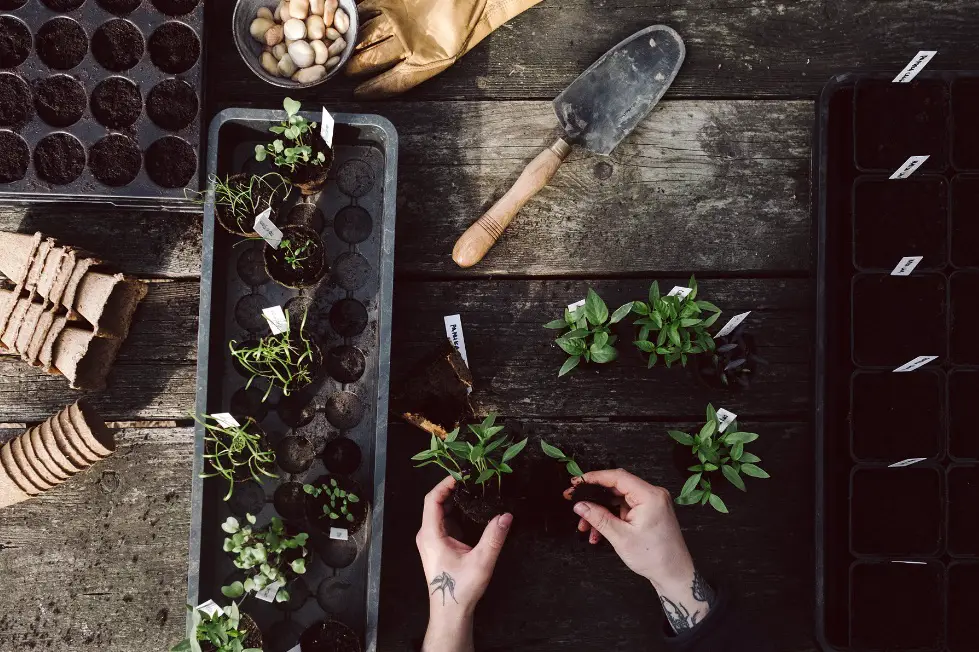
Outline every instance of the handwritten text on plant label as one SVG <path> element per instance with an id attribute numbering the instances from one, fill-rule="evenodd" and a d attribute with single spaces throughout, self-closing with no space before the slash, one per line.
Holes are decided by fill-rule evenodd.
<path id="1" fill-rule="evenodd" d="M 692 288 L 680 286 L 675 286 L 668 294 L 667 296 L 678 296 L 681 300 L 685 298 L 692 292 Z"/>
<path id="2" fill-rule="evenodd" d="M 447 337 L 453 345 L 459 352 L 464 361 L 468 365 L 468 359 L 463 331 L 461 321 L 461 315 L 457 314 L 444 317 L 445 328 Z"/>
<path id="3" fill-rule="evenodd" d="M 215 413 L 211 415 L 220 426 L 226 428 L 231 428 L 240 427 L 240 423 L 229 413 Z"/>
<path id="4" fill-rule="evenodd" d="M 928 64 L 937 53 L 937 51 L 919 51 L 907 66 L 893 79 L 893 83 L 908 83 Z"/>
<path id="5" fill-rule="evenodd" d="M 904 179 L 909 177 L 926 161 L 930 158 L 930 155 L 925 155 L 921 156 L 912 156 L 893 173 L 889 178 L 892 180 Z"/>
<path id="6" fill-rule="evenodd" d="M 254 230 L 273 248 L 278 249 L 280 243 L 283 237 L 282 233 L 270 219 L 271 211 L 270 207 L 256 217 L 254 225 Z"/>
<path id="7" fill-rule="evenodd" d="M 718 426 L 719 432 L 723 433 L 731 423 L 732 423 L 737 419 L 737 415 L 723 408 L 721 408 L 716 411 L 718 419 Z"/>
<path id="8" fill-rule="evenodd" d="M 263 309 L 262 313 L 268 324 L 273 334 L 281 334 L 289 330 L 288 321 L 281 306 L 274 306 Z"/>
<path id="9" fill-rule="evenodd" d="M 938 358 L 938 356 L 919 356 L 895 369 L 894 372 L 908 372 L 913 371 L 925 365 Z"/>
<path id="10" fill-rule="evenodd" d="M 733 316 L 725 325 L 714 337 L 715 338 L 727 336 L 737 328 L 751 313 L 750 311 Z"/>
<path id="11" fill-rule="evenodd" d="M 343 528 L 337 528 L 331 527 L 330 529 L 329 538 L 332 540 L 339 540 L 346 541 L 349 537 L 348 530 Z"/>
<path id="12" fill-rule="evenodd" d="M 255 597 L 261 600 L 269 603 L 273 602 L 279 590 L 285 583 L 278 581 L 270 584 L 261 590 L 255 593 Z"/>
<path id="13" fill-rule="evenodd" d="M 909 276 L 920 262 L 923 260 L 923 256 L 911 256 L 902 258 L 901 260 L 891 273 L 892 276 Z"/>

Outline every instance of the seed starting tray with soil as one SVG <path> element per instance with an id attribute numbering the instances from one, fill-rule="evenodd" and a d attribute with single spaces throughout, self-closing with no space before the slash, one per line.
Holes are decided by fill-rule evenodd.
<path id="1" fill-rule="evenodd" d="M 818 108 L 813 165 L 819 188 L 815 221 L 818 232 L 816 424 L 817 444 L 817 632 L 824 650 L 926 650 L 961 652 L 975 649 L 973 619 L 978 605 L 974 587 L 979 575 L 979 441 L 971 408 L 979 396 L 979 309 L 979 120 L 979 76 L 975 73 L 923 73 L 907 84 L 892 83 L 889 76 L 844 74 L 833 78 L 823 91 Z M 930 155 L 923 166 L 907 179 L 888 179 L 911 156 Z M 938 355 L 938 359 L 914 371 L 894 374 L 894 369 L 919 356 Z M 923 257 L 909 277 L 890 274 L 905 256 Z M 890 465 L 919 457 L 921 461 L 892 469 Z"/>
<path id="2" fill-rule="evenodd" d="M 198 414 L 229 412 L 240 420 L 250 415 L 259 422 L 277 456 L 276 479 L 238 484 L 230 501 L 222 501 L 226 488 L 221 479 L 198 479 L 204 469 L 204 428 L 196 428 L 189 601 L 197 605 L 211 598 L 222 604 L 221 586 L 229 584 L 235 571 L 230 554 L 223 552 L 221 523 L 230 515 L 256 514 L 260 527 L 279 515 L 291 531 L 309 533 L 312 558 L 301 578 L 289 586 L 290 601 L 273 605 L 249 596 L 242 607 L 259 622 L 270 652 L 291 650 L 305 628 L 326 618 L 344 622 L 362 637 L 367 650 L 375 650 L 383 514 L 393 270 L 397 140 L 393 125 L 378 116 L 335 114 L 334 160 L 325 189 L 312 197 L 301 197 L 295 188 L 277 214 L 279 228 L 298 223 L 322 234 L 331 271 L 318 286 L 295 291 L 271 281 L 263 266 L 263 242 L 248 241 L 224 231 L 215 222 L 213 198 L 205 204 L 197 405 Z M 309 389 L 286 397 L 276 388 L 263 404 L 264 385 L 260 378 L 246 391 L 246 378 L 233 365 L 227 342 L 255 339 L 271 333 L 261 309 L 278 305 L 288 310 L 293 330 L 299 327 L 304 309 L 308 308 L 306 332 L 313 336 L 323 355 L 324 369 Z M 282 111 L 228 109 L 218 114 L 210 125 L 207 172 L 224 176 L 238 172 L 261 174 L 272 170 L 271 162 L 254 162 L 255 145 L 270 142 L 268 127 L 282 119 Z M 359 485 L 361 499 L 370 505 L 365 524 L 347 541 L 332 540 L 314 524 L 302 483 L 314 483 L 325 474 Z M 319 122 L 320 116 L 309 112 L 306 119 Z"/>
<path id="3" fill-rule="evenodd" d="M 200 189 L 198 155 L 201 139 L 199 115 L 202 104 L 203 53 L 202 44 L 204 0 L 3 0 L 0 4 L 0 148 L 0 199 L 29 203 L 67 201 L 109 202 L 134 207 L 199 210 L 199 205 L 187 201 L 186 191 Z"/>

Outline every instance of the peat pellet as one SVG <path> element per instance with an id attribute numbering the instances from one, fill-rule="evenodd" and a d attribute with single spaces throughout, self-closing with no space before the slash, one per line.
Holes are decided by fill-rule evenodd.
<path id="1" fill-rule="evenodd" d="M 232 495 L 228 501 L 228 506 L 231 512 L 240 517 L 244 517 L 247 514 L 257 514 L 263 509 L 265 502 L 265 494 L 264 489 L 249 476 L 245 474 L 248 480 L 236 484 Z"/>
<path id="2" fill-rule="evenodd" d="M 28 145 L 18 134 L 5 130 L 0 130 L 0 182 L 7 183 L 24 179 L 30 160 L 30 151 Z"/>
<path id="3" fill-rule="evenodd" d="M 366 307 L 355 299 L 345 298 L 335 303 L 330 310 L 329 317 L 330 324 L 336 333 L 344 337 L 350 337 L 360 334 L 367 326 L 368 316 Z"/>
<path id="4" fill-rule="evenodd" d="M 12 16 L 1 16 L 0 21 L 0 68 L 12 68 L 20 65 L 27 58 L 31 51 L 32 41 L 30 30 L 24 22 Z"/>
<path id="5" fill-rule="evenodd" d="M 38 496 L 42 491 L 32 484 L 13 459 L 11 448 L 12 440 L 0 447 L 0 464 L 6 474 L 19 488 L 30 496 Z"/>
<path id="6" fill-rule="evenodd" d="M 322 455 L 327 471 L 342 475 L 350 475 L 359 468 L 362 460 L 362 454 L 359 446 L 353 441 L 346 437 L 339 437 L 329 442 L 326 446 Z"/>
<path id="7" fill-rule="evenodd" d="M 68 75 L 60 74 L 37 81 L 34 87 L 34 98 L 35 108 L 39 116 L 48 124 L 55 127 L 67 127 L 77 122 L 82 116 L 86 103 L 86 94 L 82 85 L 75 79 Z"/>
<path id="8" fill-rule="evenodd" d="M 315 449 L 307 438 L 300 436 L 289 436 L 282 439 L 276 450 L 276 460 L 279 466 L 288 473 L 293 474 L 302 473 L 310 467 L 315 457 Z"/>
<path id="9" fill-rule="evenodd" d="M 351 593 L 353 586 L 346 578 L 338 577 L 331 577 L 323 581 L 320 585 L 317 592 L 317 600 L 321 608 L 326 612 L 334 616 L 340 616 L 355 606 L 356 600 Z"/>
<path id="10" fill-rule="evenodd" d="M 232 395 L 229 405 L 231 414 L 235 416 L 240 421 L 244 418 L 251 417 L 257 421 L 261 421 L 267 416 L 269 409 L 268 404 L 263 401 L 263 392 L 254 386 L 247 388 L 240 388 Z"/>
<path id="11" fill-rule="evenodd" d="M 313 539 L 313 544 L 318 557 L 323 563 L 330 567 L 339 569 L 348 567 L 356 560 L 358 553 L 356 542 L 350 538 L 346 540 L 332 540 L 324 535 L 314 534 Z M 324 583 L 329 582 L 327 579 Z"/>
<path id="12" fill-rule="evenodd" d="M 364 354 L 354 346 L 346 345 L 339 345 L 329 350 L 326 356 L 325 365 L 330 376 L 341 383 L 350 383 L 355 382 L 363 376 L 366 366 L 366 360 Z"/>
<path id="13" fill-rule="evenodd" d="M 273 495 L 273 502 L 275 509 L 281 517 L 287 520 L 296 521 L 301 521 L 305 515 L 305 494 L 302 483 L 296 482 L 287 482 L 280 485 L 275 491 Z"/>
<path id="14" fill-rule="evenodd" d="M 316 407 L 312 397 L 305 393 L 292 393 L 288 396 L 283 396 L 279 401 L 276 408 L 278 414 L 281 420 L 289 426 L 295 428 L 300 428 L 307 425 L 314 419 L 316 412 Z"/>
<path id="15" fill-rule="evenodd" d="M 297 204 L 289 211 L 286 222 L 289 225 L 307 226 L 318 233 L 322 231 L 325 221 L 322 211 L 315 204 L 302 202 Z"/>
<path id="16" fill-rule="evenodd" d="M 337 171 L 336 175 L 338 187 L 343 193 L 356 198 L 364 195 L 371 190 L 374 184 L 374 172 L 370 165 L 364 161 L 357 159 L 352 159 L 342 164 Z"/>
<path id="17" fill-rule="evenodd" d="M 172 16 L 177 16 L 184 15 L 191 12 L 199 4 L 200 0 L 153 0 L 153 5 L 159 10 L 165 14 Z"/>
<path id="18" fill-rule="evenodd" d="M 352 291 L 359 289 L 367 284 L 372 275 L 371 265 L 364 256 L 355 252 L 345 252 L 338 257 L 334 265 L 333 278 L 338 285 L 344 289 Z"/>
<path id="19" fill-rule="evenodd" d="M 244 296 L 236 303 L 234 313 L 236 322 L 243 328 L 250 331 L 259 331 L 268 329 L 268 323 L 263 315 L 263 309 L 267 307 L 268 301 L 262 294 L 249 294 Z"/>
<path id="20" fill-rule="evenodd" d="M 347 206 L 340 210 L 334 218 L 334 228 L 337 235 L 342 241 L 351 244 L 357 244 L 366 240 L 371 235 L 373 224 L 370 214 L 363 208 L 359 206 Z"/>
<path id="21" fill-rule="evenodd" d="M 156 67 L 169 74 L 181 74 L 193 67 L 199 59 L 201 51 L 201 43 L 194 30 L 185 24 L 173 21 L 166 23 L 155 30 L 149 39 L 148 48 L 151 60 Z"/>
<path id="22" fill-rule="evenodd" d="M 198 112 L 199 104 L 196 92 L 189 84 L 181 80 L 173 79 L 168 79 L 155 86 L 150 92 L 147 98 L 147 113 L 153 122 L 167 130 L 176 131 L 184 128 L 192 123 Z"/>
<path id="23" fill-rule="evenodd" d="M 145 46 L 143 37 L 139 29 L 132 23 L 127 20 L 116 18 L 108 21 L 97 29 L 92 39 L 92 52 L 98 62 L 106 69 L 117 72 L 128 70 L 137 64 L 144 54 Z"/>
<path id="24" fill-rule="evenodd" d="M 138 7 L 142 2 L 142 0 L 98 0 L 98 4 L 106 10 L 116 15 L 124 16 L 130 13 Z"/>
<path id="25" fill-rule="evenodd" d="M 334 652 L 359 652 L 362 648 L 357 634 L 348 626 L 338 621 L 332 620 L 313 624 L 305 630 L 300 638 L 300 645 L 302 650 L 313 652 L 329 651 Z"/>
<path id="26" fill-rule="evenodd" d="M 121 77 L 109 77 L 98 84 L 92 92 L 91 101 L 91 109 L 94 116 L 102 125 L 114 129 L 124 129 L 134 124 L 142 112 L 142 97 L 138 88 L 133 82 Z"/>
<path id="27" fill-rule="evenodd" d="M 57 12 L 66 12 L 75 10 L 82 6 L 86 0 L 42 0 L 47 7 Z"/>
<path id="28" fill-rule="evenodd" d="M 327 420 L 334 426 L 342 430 L 351 429 L 360 423 L 365 413 L 365 406 L 363 402 L 357 395 L 346 390 L 333 395 L 326 402 L 325 409 Z"/>
<path id="29" fill-rule="evenodd" d="M 18 126 L 26 122 L 31 116 L 30 88 L 22 78 L 12 73 L 0 73 L 0 126 Z"/>
<path id="30" fill-rule="evenodd" d="M 142 155 L 137 144 L 129 137 L 118 134 L 111 134 L 102 139 L 90 148 L 89 155 L 89 166 L 94 176 L 101 182 L 109 186 L 117 187 L 129 184 L 136 178 L 140 170 L 142 162 Z"/>
<path id="31" fill-rule="evenodd" d="M 43 25 L 38 31 L 35 41 L 35 48 L 41 60 L 50 67 L 59 70 L 69 70 L 82 62 L 88 50 L 88 38 L 84 30 L 75 20 L 65 17 L 56 17 Z"/>
<path id="32" fill-rule="evenodd" d="M 146 152 L 146 168 L 150 177 L 156 184 L 166 188 L 177 188 L 187 186 L 197 169 L 196 154 L 192 146 L 182 139 L 172 136 L 168 136 L 155 141 Z"/>
<path id="33" fill-rule="evenodd" d="M 35 148 L 33 158 L 35 170 L 40 178 L 51 183 L 60 185 L 70 183 L 78 178 L 84 169 L 86 160 L 84 148 L 77 138 L 67 133 L 59 132 L 50 135 L 42 139 Z"/>
<path id="34" fill-rule="evenodd" d="M 248 246 L 241 254 L 238 258 L 236 267 L 239 278 L 245 283 L 256 288 L 266 283 L 270 280 L 264 268 L 262 249 L 258 246 Z"/>

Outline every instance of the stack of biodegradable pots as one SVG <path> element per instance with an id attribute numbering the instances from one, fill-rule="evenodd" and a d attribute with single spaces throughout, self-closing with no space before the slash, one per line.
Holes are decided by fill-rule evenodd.
<path id="1" fill-rule="evenodd" d="M 24 361 L 51 374 L 65 376 L 73 389 L 104 389 L 107 374 L 128 331 L 136 307 L 147 291 L 146 283 L 119 274 L 101 270 L 101 262 L 82 251 L 59 243 L 40 234 L 0 233 L 0 269 L 10 284 L 0 291 L 0 347 L 3 352 L 19 354 Z"/>
<path id="2" fill-rule="evenodd" d="M 83 401 L 78 401 L 47 420 L 4 444 L 0 450 L 0 508 L 24 501 L 54 488 L 98 461 L 107 457 L 115 450 L 113 435 L 99 416 Z"/>

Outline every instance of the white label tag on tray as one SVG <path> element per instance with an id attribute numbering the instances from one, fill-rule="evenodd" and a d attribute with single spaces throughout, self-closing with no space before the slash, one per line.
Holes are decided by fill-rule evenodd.
<path id="1" fill-rule="evenodd" d="M 888 465 L 888 468 L 900 468 L 909 466 L 925 460 L 926 458 L 909 458 L 904 460 Z"/>
<path id="2" fill-rule="evenodd" d="M 282 233 L 270 219 L 271 211 L 271 207 L 256 216 L 254 226 L 254 230 L 271 246 L 275 249 L 278 249 L 283 237 Z"/>
<path id="3" fill-rule="evenodd" d="M 890 180 L 905 179 L 912 175 L 931 156 L 929 155 L 917 156 L 912 156 L 889 177 Z"/>
<path id="4" fill-rule="evenodd" d="M 273 334 L 281 334 L 287 332 L 289 329 L 288 321 L 281 306 L 273 306 L 263 309 L 262 313 L 268 324 Z"/>
<path id="5" fill-rule="evenodd" d="M 902 258 L 901 260 L 891 273 L 892 276 L 909 276 L 920 262 L 923 260 L 923 256 L 911 256 Z"/>
<path id="6" fill-rule="evenodd" d="M 344 541 L 348 540 L 349 536 L 348 529 L 340 528 L 330 527 L 329 538 L 332 540 L 339 540 Z"/>
<path id="7" fill-rule="evenodd" d="M 678 296 L 681 300 L 686 298 L 692 291 L 692 288 L 680 286 L 675 286 L 666 296 Z"/>
<path id="8" fill-rule="evenodd" d="M 725 325 L 714 337 L 715 338 L 727 336 L 737 328 L 751 313 L 750 311 L 733 316 Z"/>
<path id="9" fill-rule="evenodd" d="M 906 560 L 892 560 L 891 563 L 905 564 L 916 565 L 925 565 L 928 563 L 924 561 Z"/>
<path id="10" fill-rule="evenodd" d="M 568 305 L 567 308 L 569 312 L 573 313 L 576 309 L 585 305 L 586 301 L 587 300 L 584 299 Z"/>
<path id="11" fill-rule="evenodd" d="M 320 127 L 320 134 L 326 144 L 332 148 L 333 142 L 335 122 L 332 116 L 324 106 L 322 112 L 322 117 Z"/>
<path id="12" fill-rule="evenodd" d="M 737 415 L 723 408 L 716 410 L 716 412 L 718 419 L 718 426 L 719 432 L 723 433 L 731 423 L 732 423 L 737 419 Z"/>
<path id="13" fill-rule="evenodd" d="M 199 611 L 207 614 L 213 618 L 217 614 L 222 613 L 222 608 L 212 600 L 208 600 L 208 601 L 198 606 L 197 609 Z"/>
<path id="14" fill-rule="evenodd" d="M 240 427 L 241 424 L 229 413 L 215 413 L 210 415 L 221 427 L 230 428 Z"/>
<path id="15" fill-rule="evenodd" d="M 301 646 L 302 645 L 298 644 L 296 646 L 287 651 L 288 652 L 302 652 L 301 650 Z"/>
<path id="16" fill-rule="evenodd" d="M 894 372 L 908 372 L 913 371 L 937 359 L 939 356 L 919 356 L 895 369 Z"/>
<path id="17" fill-rule="evenodd" d="M 893 79 L 893 83 L 908 83 L 928 64 L 937 53 L 937 51 L 919 51 L 905 68 Z"/>
<path id="18" fill-rule="evenodd" d="M 284 586 L 284 582 L 278 581 L 266 586 L 266 587 L 255 593 L 255 597 L 261 600 L 269 603 L 273 602 L 280 588 Z"/>
<path id="19" fill-rule="evenodd" d="M 445 329 L 447 337 L 452 344 L 459 352 L 468 367 L 468 359 L 463 331 L 460 314 L 444 316 Z"/>

